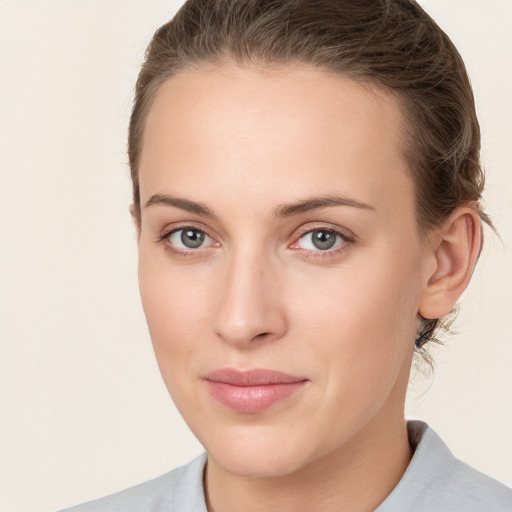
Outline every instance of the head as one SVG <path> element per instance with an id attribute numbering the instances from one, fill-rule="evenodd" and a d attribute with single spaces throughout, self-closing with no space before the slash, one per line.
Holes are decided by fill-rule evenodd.
<path id="1" fill-rule="evenodd" d="M 399 103 L 404 120 L 404 153 L 415 188 L 417 228 L 425 235 L 431 228 L 440 226 L 459 205 L 471 204 L 484 222 L 493 225 L 481 206 L 484 178 L 480 163 L 480 132 L 471 85 L 462 58 L 449 38 L 414 0 L 373 0 L 339 2 L 251 1 L 234 2 L 230 0 L 213 2 L 197 0 L 185 4 L 174 19 L 162 26 L 153 37 L 137 82 L 136 97 L 129 129 L 129 158 L 133 188 L 133 216 L 140 225 L 139 161 L 143 146 L 145 120 L 159 88 L 165 81 L 183 71 L 229 62 L 241 65 L 255 65 L 263 68 L 278 64 L 310 64 L 328 73 L 380 87 L 393 95 Z M 425 356 L 424 343 L 435 341 L 438 328 L 442 326 L 440 319 L 424 319 L 416 340 L 416 350 Z"/>
<path id="2" fill-rule="evenodd" d="M 189 425 L 208 448 L 217 442 L 219 453 L 229 451 L 220 434 L 215 441 L 206 438 L 196 419 L 219 421 L 237 448 L 244 447 L 255 465 L 240 473 L 262 474 L 257 454 L 279 449 L 288 438 L 293 454 L 304 438 L 332 440 L 304 448 L 304 464 L 348 441 L 381 414 L 381 423 L 400 414 L 413 349 L 420 350 L 467 285 L 480 248 L 480 219 L 488 220 L 480 206 L 483 178 L 479 162 L 480 135 L 471 88 L 462 60 L 447 36 L 415 2 L 407 0 L 322 1 L 190 0 L 170 22 L 156 31 L 139 76 L 129 132 L 129 155 L 133 184 L 133 215 L 139 231 L 141 293 L 157 357 L 168 388 Z M 229 366 L 241 369 L 272 368 L 301 378 L 309 398 L 286 399 L 263 411 L 223 411 L 224 404 L 211 407 L 202 390 L 212 371 Z M 298 436 L 288 434 L 298 416 L 313 418 Z M 249 424 L 260 429 L 262 443 L 250 443 L 245 430 Z M 278 472 L 293 471 L 292 455 L 284 454 Z M 240 463 L 234 458 L 225 464 L 231 468 Z"/>

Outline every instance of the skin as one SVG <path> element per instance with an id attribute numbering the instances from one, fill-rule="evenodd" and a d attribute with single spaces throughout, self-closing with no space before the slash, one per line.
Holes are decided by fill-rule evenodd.
<path id="1" fill-rule="evenodd" d="M 447 314 L 469 281 L 480 243 L 478 217 L 471 207 L 459 208 L 443 227 L 425 239 L 420 236 L 415 217 L 414 188 L 402 152 L 404 133 L 399 105 L 389 93 L 305 66 L 260 69 L 226 65 L 182 72 L 162 85 L 147 117 L 140 169 L 142 215 L 139 230 L 139 279 L 142 300 L 160 370 L 173 400 L 209 455 L 205 481 L 209 511 L 285 510 L 289 511 L 374 510 L 397 484 L 411 458 L 403 412 L 419 312 L 428 319 Z M 202 377 L 215 369 L 229 367 L 244 370 L 259 368 L 274 369 L 307 379 L 299 392 L 261 412 L 249 414 L 231 410 L 212 398 Z M 204 244 L 196 249 L 185 248 L 180 237 L 184 227 L 205 232 Z M 333 248 L 321 251 L 312 243 L 311 230 L 328 230 L 336 240 Z M 343 198 L 345 203 L 313 208 L 286 208 L 311 198 Z"/>

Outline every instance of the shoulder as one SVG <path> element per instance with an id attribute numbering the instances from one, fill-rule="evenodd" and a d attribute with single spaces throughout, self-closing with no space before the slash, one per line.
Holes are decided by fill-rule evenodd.
<path id="1" fill-rule="evenodd" d="M 165 474 L 153 479 L 108 496 L 59 511 L 62 512 L 171 512 L 175 511 L 184 512 L 203 512 L 204 502 L 202 479 L 203 471 L 207 456 L 203 454 L 184 466 L 179 467 Z"/>
<path id="2" fill-rule="evenodd" d="M 481 473 L 454 457 L 448 448 L 434 431 L 424 423 L 415 421 L 408 424 L 411 444 L 416 444 L 416 450 L 409 466 L 396 488 L 377 510 L 379 512 L 394 512 L 414 510 L 418 512 L 445 511 L 484 512 L 512 512 L 512 489 Z"/>
<path id="3" fill-rule="evenodd" d="M 443 490 L 445 495 L 450 497 L 454 503 L 459 503 L 462 505 L 474 504 L 475 510 L 512 512 L 512 489 L 504 485 L 460 461 L 456 460 L 450 470 L 446 473 L 445 478 L 439 487 Z M 464 510 L 471 510 L 467 508 Z"/>

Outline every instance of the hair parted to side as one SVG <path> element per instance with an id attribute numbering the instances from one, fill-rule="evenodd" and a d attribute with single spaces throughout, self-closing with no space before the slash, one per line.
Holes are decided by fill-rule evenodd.
<path id="1" fill-rule="evenodd" d="M 480 165 L 480 133 L 471 85 L 462 59 L 455 46 L 429 15 L 413 0 L 187 0 L 172 20 L 158 29 L 148 47 L 136 85 L 135 98 L 129 129 L 128 151 L 133 187 L 133 215 L 140 224 L 139 163 L 144 141 L 144 126 L 149 108 L 161 84 L 181 71 L 213 64 L 231 63 L 261 67 L 301 63 L 313 65 L 327 72 L 385 88 L 397 97 L 402 107 L 405 136 L 404 153 L 415 185 L 418 227 L 423 232 L 442 224 L 458 206 L 468 204 L 476 208 L 482 220 L 493 227 L 480 204 L 485 178 Z M 416 341 L 416 351 L 428 360 L 424 345 L 429 341 L 437 341 L 436 335 L 443 322 L 438 319 L 425 321 Z"/>

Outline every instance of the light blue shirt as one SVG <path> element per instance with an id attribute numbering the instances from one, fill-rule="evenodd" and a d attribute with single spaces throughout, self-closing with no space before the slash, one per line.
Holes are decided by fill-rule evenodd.
<path id="1" fill-rule="evenodd" d="M 437 434 L 425 423 L 418 421 L 409 421 L 408 426 L 409 438 L 412 446 L 416 446 L 412 459 L 400 482 L 375 512 L 512 512 L 512 490 L 504 485 L 477 471 L 455 458 Z M 62 512 L 207 512 L 204 496 L 203 483 L 203 473 L 207 458 L 205 453 L 188 464 L 154 479 L 109 496 L 61 511 Z"/>

